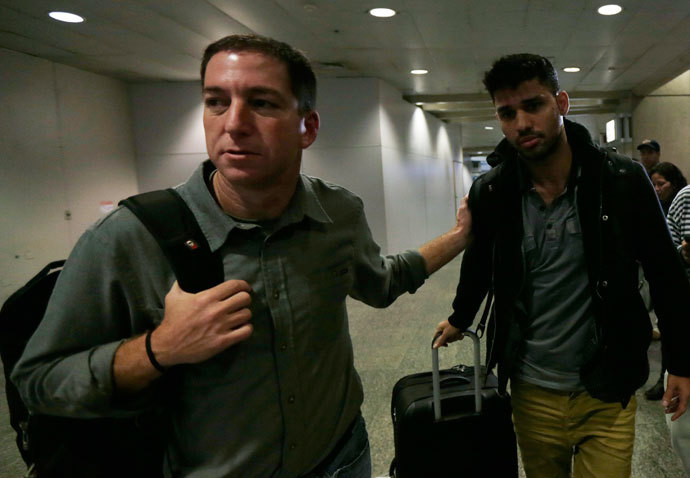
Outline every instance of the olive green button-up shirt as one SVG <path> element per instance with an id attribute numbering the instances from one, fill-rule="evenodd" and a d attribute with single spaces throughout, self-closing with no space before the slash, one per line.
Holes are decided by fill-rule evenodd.
<path id="1" fill-rule="evenodd" d="M 347 190 L 315 178 L 301 176 L 294 197 L 283 215 L 266 232 L 260 225 L 237 222 L 219 208 L 206 186 L 212 166 L 207 160 L 178 191 L 193 212 L 212 249 L 221 253 L 226 279 L 244 279 L 252 286 L 252 337 L 202 363 L 178 366 L 170 406 L 172 428 L 166 461 L 166 475 L 190 477 L 294 477 L 309 471 L 329 453 L 359 411 L 363 396 L 361 382 L 355 370 L 345 302 L 347 294 L 375 307 L 385 307 L 403 292 L 414 292 L 426 279 L 424 260 L 415 250 L 384 258 L 370 235 L 361 200 Z M 38 412 L 80 417 L 128 415 L 150 405 L 152 394 L 146 392 L 124 403 L 114 402 L 111 368 L 115 352 L 122 340 L 155 326 L 163 319 L 164 298 L 176 278 L 155 241 L 129 210 L 120 207 L 87 230 L 71 254 L 57 284 L 44 319 L 12 375 L 30 409 Z"/>

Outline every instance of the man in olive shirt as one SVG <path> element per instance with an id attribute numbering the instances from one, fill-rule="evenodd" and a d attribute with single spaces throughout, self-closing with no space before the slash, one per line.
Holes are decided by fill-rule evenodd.
<path id="1" fill-rule="evenodd" d="M 382 258 L 367 225 L 361 200 L 343 188 L 300 174 L 301 153 L 315 141 L 320 121 L 315 108 L 316 80 L 307 59 L 286 44 L 255 36 L 229 36 L 207 47 L 201 69 L 204 104 L 203 120 L 209 158 L 178 191 L 194 214 L 212 250 L 221 252 L 226 282 L 195 295 L 183 292 L 154 240 L 128 209 L 119 208 L 90 228 L 80 239 L 59 279 L 45 317 L 12 376 L 31 411 L 78 417 L 129 415 L 150 406 L 158 378 L 173 366 L 179 375 L 170 412 L 172 427 L 164 469 L 166 476 L 243 477 L 282 477 L 315 476 L 370 477 L 371 469 L 367 435 L 361 414 L 362 386 L 354 367 L 345 303 L 347 294 L 376 307 L 386 307 L 404 292 L 414 292 L 428 276 L 459 253 L 466 244 L 471 221 L 465 205 L 459 209 L 455 228 L 417 250 Z M 150 340 L 152 354 L 147 354 L 145 341 Z"/>

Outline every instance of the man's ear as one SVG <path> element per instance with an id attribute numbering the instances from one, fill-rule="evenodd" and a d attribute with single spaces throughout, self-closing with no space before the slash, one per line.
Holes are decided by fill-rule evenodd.
<path id="1" fill-rule="evenodd" d="M 301 133 L 302 137 L 301 141 L 302 143 L 302 149 L 308 148 L 316 139 L 320 123 L 319 115 L 317 111 L 313 110 L 306 113 L 302 119 L 302 129 Z"/>
<path id="2" fill-rule="evenodd" d="M 569 109 L 569 97 L 566 91 L 561 90 L 557 93 L 556 98 L 560 114 L 564 116 L 568 113 Z"/>

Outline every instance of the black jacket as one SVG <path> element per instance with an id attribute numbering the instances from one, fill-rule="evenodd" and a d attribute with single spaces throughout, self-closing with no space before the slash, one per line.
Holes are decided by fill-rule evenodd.
<path id="1" fill-rule="evenodd" d="M 589 133 L 581 125 L 565 120 L 565 127 L 574 162 L 580 164 L 581 172 L 578 182 L 577 207 L 580 219 L 589 280 L 596 318 L 596 342 L 587 353 L 588 360 L 581 370 L 581 378 L 589 394 L 604 401 L 626 403 L 635 390 L 645 383 L 649 372 L 647 351 L 651 338 L 651 323 L 638 289 L 638 263 L 643 267 L 662 332 L 662 345 L 670 374 L 690 377 L 690 356 L 687 352 L 690 339 L 690 285 L 672 241 L 655 192 L 643 168 L 628 158 L 601 150 L 593 144 Z M 494 168 L 476 180 L 470 191 L 469 204 L 473 217 L 474 241 L 465 253 L 450 323 L 461 330 L 470 326 L 489 288 L 494 291 L 495 301 L 487 331 L 487 364 L 490 369 L 498 364 L 499 384 L 504 391 L 521 343 L 523 320 L 515 316 L 515 304 L 524 280 L 524 271 L 521 246 L 523 236 L 521 194 L 517 178 L 519 164 L 516 150 L 504 139 L 488 159 Z"/>

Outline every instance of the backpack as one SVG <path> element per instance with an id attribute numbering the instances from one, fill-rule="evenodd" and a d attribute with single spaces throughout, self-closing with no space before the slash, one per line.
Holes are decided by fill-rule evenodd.
<path id="1" fill-rule="evenodd" d="M 43 478 L 58 478 L 161 477 L 162 473 L 166 431 L 165 407 L 145 413 L 133 418 L 112 418 L 80 419 L 29 413 L 9 377 L 25 346 L 42 319 L 58 276 L 65 260 L 50 263 L 25 285 L 9 297 L 0 310 L 0 354 L 4 367 L 6 392 L 11 424 L 17 435 L 16 441 L 21 455 L 29 468 L 28 476 Z M 199 292 L 223 282 L 223 264 L 218 255 L 212 252 L 197 222 L 186 204 L 172 188 L 132 196 L 120 202 L 134 213 L 154 237 L 166 256 L 182 289 L 188 292 Z"/>

